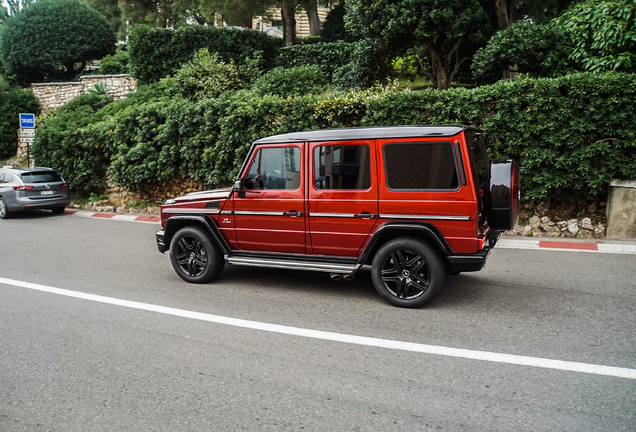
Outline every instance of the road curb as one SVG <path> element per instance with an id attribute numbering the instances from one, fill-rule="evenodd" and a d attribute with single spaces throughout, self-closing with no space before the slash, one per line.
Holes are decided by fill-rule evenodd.
<path id="1" fill-rule="evenodd" d="M 91 212 L 71 210 L 65 210 L 65 214 L 76 216 L 78 217 L 93 218 L 122 221 L 134 222 L 149 223 L 156 224 L 160 223 L 160 218 L 156 216 L 148 215 L 122 214 L 113 213 L 95 212 Z"/>
<path id="2" fill-rule="evenodd" d="M 579 240 L 571 240 L 567 241 L 561 240 L 529 238 L 531 239 L 502 238 L 496 243 L 495 249 L 534 249 L 558 251 L 577 252 L 613 253 L 620 254 L 636 254 L 636 244 L 622 241 L 602 240 L 591 241 Z"/>

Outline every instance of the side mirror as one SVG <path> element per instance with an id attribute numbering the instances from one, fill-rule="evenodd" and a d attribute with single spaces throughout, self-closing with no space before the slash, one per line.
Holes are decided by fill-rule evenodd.
<path id="1" fill-rule="evenodd" d="M 240 198 L 244 198 L 245 196 L 245 192 L 243 183 L 243 179 L 240 179 L 236 180 L 232 188 L 232 191 L 237 193 L 238 197 Z"/>

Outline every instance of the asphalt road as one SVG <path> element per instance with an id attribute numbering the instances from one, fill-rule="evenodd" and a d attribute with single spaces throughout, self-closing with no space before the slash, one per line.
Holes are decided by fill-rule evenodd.
<path id="1" fill-rule="evenodd" d="M 193 316 L 180 316 L 71 297 L 0 282 L 0 431 L 302 431 L 439 431 L 553 430 L 558 431 L 636 431 L 636 379 L 359 345 L 202 321 L 193 312 L 355 336 L 528 357 L 636 369 L 636 256 L 537 250 L 494 250 L 483 272 L 449 277 L 445 289 L 430 306 L 417 310 L 398 309 L 383 302 L 374 291 L 368 271 L 362 271 L 353 282 L 331 282 L 327 274 L 227 266 L 218 281 L 204 286 L 183 283 L 171 268 L 168 256 L 157 253 L 154 237 L 157 225 L 51 215 L 43 212 L 0 222 L 0 278 L 188 311 Z"/>

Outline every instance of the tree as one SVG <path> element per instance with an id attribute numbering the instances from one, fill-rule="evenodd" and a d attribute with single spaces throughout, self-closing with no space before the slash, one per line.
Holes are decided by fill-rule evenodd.
<path id="1" fill-rule="evenodd" d="M 80 0 L 103 15 L 108 21 L 116 34 L 120 40 L 126 40 L 126 25 L 122 17 L 122 12 L 118 0 Z"/>
<path id="2" fill-rule="evenodd" d="M 459 58 L 459 47 L 468 36 L 475 34 L 488 25 L 487 17 L 477 0 L 421 0 L 417 1 L 397 0 L 376 3 L 376 0 L 348 0 L 348 12 L 345 17 L 346 24 L 350 30 L 357 35 L 381 40 L 393 53 L 404 52 L 406 48 L 415 46 L 425 47 L 431 69 L 424 72 L 437 89 L 447 89 L 459 71 L 461 65 L 470 59 L 470 57 Z"/>
<path id="3" fill-rule="evenodd" d="M 557 16 L 564 10 L 572 4 L 573 0 L 494 0 L 494 6 L 497 23 L 499 30 L 504 30 L 519 20 L 530 19 L 535 23 L 542 23 L 547 22 Z"/>
<path id="4" fill-rule="evenodd" d="M 490 38 L 486 47 L 482 48 L 475 54 L 472 66 L 473 72 L 476 78 L 481 81 L 494 81 L 501 76 L 499 71 L 517 72 L 536 77 L 552 77 L 562 75 L 573 69 L 573 64 L 567 59 L 572 49 L 572 43 L 567 33 L 559 26 L 554 23 L 536 24 L 525 20 L 516 22 L 506 29 L 498 32 Z"/>
<path id="5" fill-rule="evenodd" d="M 333 42 L 338 40 L 342 40 L 346 42 L 353 42 L 358 39 L 346 29 L 344 19 L 346 11 L 346 0 L 340 0 L 340 2 L 332 9 L 328 13 L 323 24 L 321 34 L 321 40 L 328 42 Z"/>
<path id="6" fill-rule="evenodd" d="M 570 58 L 580 64 L 585 70 L 593 72 L 606 72 L 613 71 L 636 72 L 636 3 L 632 0 L 588 0 L 578 4 L 557 19 L 557 23 L 569 34 L 574 46 Z"/>
<path id="7" fill-rule="evenodd" d="M 0 52 L 7 72 L 15 74 L 20 82 L 39 81 L 54 78 L 69 78 L 82 71 L 87 61 L 100 58 L 108 54 L 114 54 L 116 37 L 108 21 L 95 10 L 76 0 L 40 0 L 19 13 L 5 20 L 5 27 L 0 35 Z"/>

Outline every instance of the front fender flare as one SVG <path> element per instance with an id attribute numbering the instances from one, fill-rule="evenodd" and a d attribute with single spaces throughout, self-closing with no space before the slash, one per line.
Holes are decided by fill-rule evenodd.
<path id="1" fill-rule="evenodd" d="M 167 221 L 163 231 L 163 238 L 162 240 L 165 246 L 165 250 L 169 249 L 170 242 L 178 230 L 185 226 L 194 224 L 201 225 L 205 228 L 221 250 L 223 254 L 229 254 L 231 249 L 221 234 L 213 219 L 206 215 L 176 215 L 169 218 Z"/>

